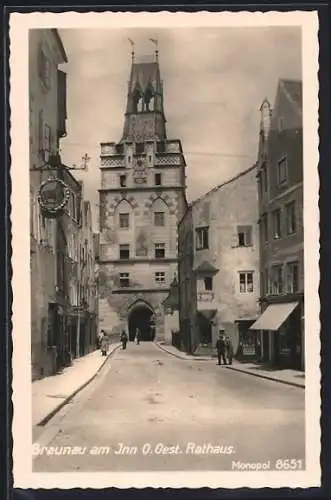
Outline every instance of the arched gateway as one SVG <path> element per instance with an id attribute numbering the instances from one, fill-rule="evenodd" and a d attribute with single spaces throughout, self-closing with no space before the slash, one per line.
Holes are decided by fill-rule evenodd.
<path id="1" fill-rule="evenodd" d="M 155 336 L 155 330 L 153 326 L 153 321 L 154 311 L 151 305 L 145 300 L 140 299 L 131 304 L 128 310 L 128 327 L 129 339 L 134 341 L 136 329 L 139 328 L 141 336 L 141 341 L 153 341 Z"/>

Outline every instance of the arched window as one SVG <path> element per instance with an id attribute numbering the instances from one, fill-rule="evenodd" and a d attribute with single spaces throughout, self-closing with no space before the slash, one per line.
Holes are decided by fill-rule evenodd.
<path id="1" fill-rule="evenodd" d="M 154 109 L 154 94 L 153 90 L 151 86 L 148 86 L 145 92 L 144 97 L 145 107 L 146 111 L 153 111 Z"/>
<path id="2" fill-rule="evenodd" d="M 166 225 L 169 212 L 169 210 L 168 206 L 164 200 L 162 198 L 158 197 L 153 201 L 151 209 L 153 216 L 153 226 L 156 227 L 162 227 Z"/>
<path id="3" fill-rule="evenodd" d="M 116 207 L 115 212 L 115 219 L 116 227 L 120 230 L 128 230 L 132 228 L 133 220 L 133 209 L 131 205 L 128 201 L 124 199 L 120 201 Z"/>

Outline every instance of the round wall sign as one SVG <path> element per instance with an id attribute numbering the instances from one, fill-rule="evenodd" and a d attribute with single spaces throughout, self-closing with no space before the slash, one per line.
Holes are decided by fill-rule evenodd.
<path id="1" fill-rule="evenodd" d="M 53 218 L 63 213 L 65 207 L 68 202 L 70 195 L 70 189 L 62 180 L 58 179 L 48 179 L 41 184 L 39 190 L 38 197 L 38 201 L 40 205 L 41 209 L 44 213 L 46 217 Z"/>

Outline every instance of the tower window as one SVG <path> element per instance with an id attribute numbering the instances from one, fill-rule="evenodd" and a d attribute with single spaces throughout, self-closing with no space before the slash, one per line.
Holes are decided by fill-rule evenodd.
<path id="1" fill-rule="evenodd" d="M 161 258 L 161 259 L 165 257 L 165 244 L 163 243 L 156 243 L 155 246 L 155 258 Z"/>
<path id="2" fill-rule="evenodd" d="M 127 183 L 127 176 L 125 175 L 120 175 L 120 186 L 122 187 L 126 187 Z"/>
<path id="3" fill-rule="evenodd" d="M 211 277 L 206 277 L 204 278 L 204 282 L 205 290 L 208 291 L 212 291 L 213 289 L 213 278 Z"/>
<path id="4" fill-rule="evenodd" d="M 128 287 L 130 286 L 130 282 L 129 273 L 120 273 L 120 287 L 123 288 Z"/>
<path id="5" fill-rule="evenodd" d="M 154 215 L 154 222 L 155 226 L 160 227 L 165 225 L 165 221 L 164 212 L 155 212 Z"/>
<path id="6" fill-rule="evenodd" d="M 252 246 L 252 226 L 239 226 L 237 227 L 238 239 L 238 246 L 243 247 L 247 247 Z"/>
<path id="7" fill-rule="evenodd" d="M 143 154 L 145 151 L 145 144 L 142 142 L 138 143 L 136 143 L 136 147 L 135 148 L 136 154 Z"/>
<path id="8" fill-rule="evenodd" d="M 121 244 L 120 247 L 120 259 L 122 260 L 129 259 L 130 257 L 130 245 L 128 244 Z"/>
<path id="9" fill-rule="evenodd" d="M 203 227 L 201 228 L 197 228 L 196 231 L 196 250 L 208 249 L 209 247 L 209 227 Z"/>
<path id="10" fill-rule="evenodd" d="M 165 153 L 166 151 L 165 142 L 163 141 L 158 141 L 157 144 L 157 152 L 160 153 Z"/>
<path id="11" fill-rule="evenodd" d="M 128 229 L 129 227 L 129 214 L 127 213 L 122 213 L 120 214 L 119 215 L 119 222 L 120 228 L 124 229 Z"/>
<path id="12" fill-rule="evenodd" d="M 162 178 L 161 173 L 156 173 L 155 176 L 155 184 L 156 186 L 160 186 L 162 183 Z"/>
<path id="13" fill-rule="evenodd" d="M 123 154 L 124 150 L 124 148 L 123 144 L 117 144 L 116 147 L 116 154 Z"/>

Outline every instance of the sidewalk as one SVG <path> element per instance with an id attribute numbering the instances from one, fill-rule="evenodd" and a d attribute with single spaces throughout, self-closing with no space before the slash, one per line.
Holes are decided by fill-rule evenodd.
<path id="1" fill-rule="evenodd" d="M 33 426 L 40 425 L 44 425 L 67 403 L 81 390 L 90 383 L 100 370 L 106 361 L 115 351 L 119 347 L 119 343 L 110 344 L 109 352 L 107 357 L 102 356 L 100 350 L 97 350 L 73 361 L 72 366 L 65 368 L 61 373 L 32 382 L 32 422 Z"/>
<path id="2" fill-rule="evenodd" d="M 280 370 L 268 368 L 267 366 L 253 363 L 244 363 L 234 360 L 232 365 L 227 365 L 226 368 L 232 370 L 281 383 L 298 387 L 305 388 L 305 375 L 303 372 L 295 370 L 287 369 Z M 180 359 L 190 361 L 211 361 L 216 362 L 216 356 L 199 356 L 189 355 L 180 351 L 172 345 L 165 345 L 156 341 L 156 345 L 162 350 Z"/>

